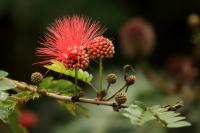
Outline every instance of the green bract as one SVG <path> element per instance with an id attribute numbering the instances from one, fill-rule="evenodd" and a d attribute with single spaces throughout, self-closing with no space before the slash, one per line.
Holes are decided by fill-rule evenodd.
<path id="1" fill-rule="evenodd" d="M 48 69 L 62 74 L 75 78 L 75 70 L 70 70 L 65 68 L 64 64 L 58 61 L 54 60 L 50 61 L 53 63 L 50 65 L 45 65 L 44 67 Z M 78 75 L 77 79 L 78 79 L 84 82 L 90 83 L 92 81 L 93 77 L 93 76 L 86 71 L 84 71 L 81 69 L 78 70 Z"/>

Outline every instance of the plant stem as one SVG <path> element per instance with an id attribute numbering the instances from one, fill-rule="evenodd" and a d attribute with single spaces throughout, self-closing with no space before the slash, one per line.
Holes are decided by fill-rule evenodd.
<path id="1" fill-rule="evenodd" d="M 127 88 L 127 84 L 123 85 L 125 86 L 121 86 L 123 87 L 121 88 L 110 97 L 104 101 L 108 101 L 114 98 L 116 94 L 120 92 L 124 89 L 125 89 L 126 86 Z"/>
<path id="2" fill-rule="evenodd" d="M 98 91 L 95 86 L 91 83 L 88 83 L 88 84 L 95 92 L 99 92 Z"/>
<path id="3" fill-rule="evenodd" d="M 23 90 L 27 90 L 35 93 L 39 93 L 40 94 L 57 100 L 68 101 L 72 102 L 72 98 L 71 96 L 61 95 L 45 91 L 40 91 L 40 90 L 37 86 L 29 84 L 28 84 L 24 82 L 19 81 L 8 78 L 1 78 L 7 80 L 8 80 L 12 82 L 16 85 L 16 88 Z M 98 105 L 102 105 L 109 106 L 113 107 L 115 103 L 113 102 L 103 101 L 99 101 L 94 99 L 86 98 L 80 98 L 75 102 L 85 103 Z M 120 105 L 120 108 L 126 108 L 129 106 L 127 105 Z"/>
<path id="4" fill-rule="evenodd" d="M 75 70 L 75 90 L 77 90 L 77 89 L 78 79 L 77 81 L 78 77 L 78 71 L 76 67 Z"/>
<path id="5" fill-rule="evenodd" d="M 106 89 L 106 95 L 109 89 L 111 84 L 109 82 Z"/>
<path id="6" fill-rule="evenodd" d="M 104 58 L 100 57 L 99 62 L 99 92 L 102 91 L 102 82 L 103 78 L 102 80 L 103 67 L 103 59 Z"/>

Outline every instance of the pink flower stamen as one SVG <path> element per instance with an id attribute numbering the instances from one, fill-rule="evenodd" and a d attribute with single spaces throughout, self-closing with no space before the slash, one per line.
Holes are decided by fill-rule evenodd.
<path id="1" fill-rule="evenodd" d="M 90 61 L 86 61 L 89 60 L 87 55 L 79 55 L 82 54 L 87 54 L 84 49 L 89 47 L 89 45 L 91 45 L 93 39 L 98 36 L 102 35 L 104 31 L 104 29 L 100 26 L 98 22 L 95 21 L 93 22 L 89 19 L 86 17 L 74 16 L 70 17 L 64 17 L 56 20 L 52 25 L 48 27 L 48 32 L 45 36 L 44 42 L 40 43 L 45 47 L 41 48 L 37 48 L 36 55 L 45 57 L 45 60 L 38 63 L 47 64 L 53 59 L 58 60 L 62 62 L 66 65 L 67 68 L 86 68 L 89 62 Z M 73 64 L 69 64 L 69 62 L 73 62 Z M 79 56 L 83 58 L 78 59 Z M 73 61 L 68 61 L 71 60 Z"/>

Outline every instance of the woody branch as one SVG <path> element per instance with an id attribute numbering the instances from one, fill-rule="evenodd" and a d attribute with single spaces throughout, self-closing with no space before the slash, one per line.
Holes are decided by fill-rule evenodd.
<path id="1" fill-rule="evenodd" d="M 66 96 L 53 93 L 45 91 L 40 91 L 37 86 L 33 85 L 20 81 L 18 81 L 13 79 L 7 78 L 3 78 L 12 82 L 17 86 L 15 87 L 23 90 L 26 90 L 39 93 L 39 94 L 55 99 L 59 100 L 66 101 L 74 102 L 72 96 Z M 84 98 L 80 97 L 82 98 L 78 98 L 75 102 L 85 103 L 97 105 L 102 105 L 109 106 L 113 107 L 116 106 L 116 103 L 108 101 L 102 101 L 94 99 L 88 98 Z M 120 105 L 120 108 L 126 108 L 129 106 L 127 105 Z"/>

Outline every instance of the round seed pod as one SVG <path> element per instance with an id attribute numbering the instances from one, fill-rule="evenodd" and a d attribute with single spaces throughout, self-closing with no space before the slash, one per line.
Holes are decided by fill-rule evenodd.
<path id="1" fill-rule="evenodd" d="M 131 75 L 126 78 L 127 85 L 131 85 L 134 84 L 135 80 L 136 80 L 136 76 L 135 75 Z"/>
<path id="2" fill-rule="evenodd" d="M 31 78 L 31 82 L 34 84 L 39 84 L 37 83 L 41 82 L 42 78 L 43 80 L 43 75 L 39 72 L 34 72 L 33 74 L 32 72 Z"/>
<path id="3" fill-rule="evenodd" d="M 117 81 L 117 77 L 116 74 L 110 73 L 112 74 L 108 74 L 107 77 L 107 81 L 109 84 L 113 84 Z"/>
<path id="4" fill-rule="evenodd" d="M 127 100 L 126 94 L 124 92 L 120 92 L 115 95 L 115 100 L 118 104 L 119 105 L 124 104 Z"/>

